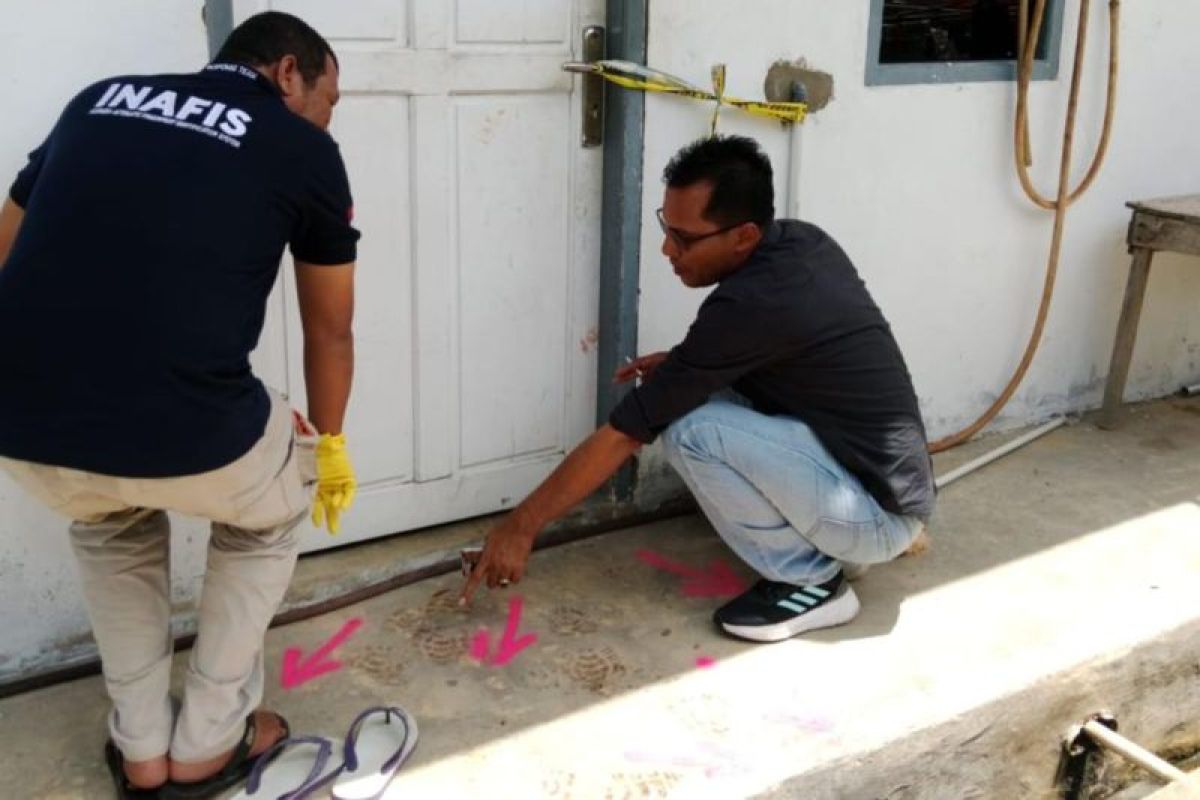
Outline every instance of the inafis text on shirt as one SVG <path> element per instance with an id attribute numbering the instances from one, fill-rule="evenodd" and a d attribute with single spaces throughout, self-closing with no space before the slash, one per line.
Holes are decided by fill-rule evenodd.
<path id="1" fill-rule="evenodd" d="M 154 87 L 130 83 L 112 82 L 89 112 L 93 115 L 113 115 L 164 123 L 213 136 L 235 147 L 240 145 L 239 139 L 246 133 L 253 117 L 244 110 L 198 96 L 181 96 L 171 89 L 154 92 Z"/>

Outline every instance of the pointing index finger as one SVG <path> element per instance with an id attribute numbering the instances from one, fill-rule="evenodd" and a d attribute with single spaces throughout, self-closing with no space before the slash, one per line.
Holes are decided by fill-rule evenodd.
<path id="1" fill-rule="evenodd" d="M 488 570 L 477 560 L 475 560 L 469 574 L 466 582 L 459 599 L 459 606 L 465 606 L 469 605 L 479 585 Z M 464 562 L 466 561 L 466 557 L 464 553 Z"/>

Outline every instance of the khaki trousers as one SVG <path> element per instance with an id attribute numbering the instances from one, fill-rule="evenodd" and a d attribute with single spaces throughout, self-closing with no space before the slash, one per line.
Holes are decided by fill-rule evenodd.
<path id="1" fill-rule="evenodd" d="M 316 478 L 314 436 L 297 434 L 290 407 L 273 392 L 270 416 L 263 436 L 248 453 L 222 468 L 191 476 L 155 479 L 122 478 L 0 458 L 0 465 L 47 506 L 71 518 L 70 536 L 113 710 L 108 721 L 112 738 L 127 760 L 140 761 L 167 754 L 181 763 L 207 759 L 233 747 L 243 734 L 245 717 L 260 704 L 263 692 L 263 645 L 266 628 L 282 600 L 296 562 L 298 543 L 294 530 L 310 506 Z M 170 629 L 168 510 L 212 520 L 198 619 L 198 631 L 187 668 L 182 701 L 176 718 L 169 691 L 173 644 Z"/>

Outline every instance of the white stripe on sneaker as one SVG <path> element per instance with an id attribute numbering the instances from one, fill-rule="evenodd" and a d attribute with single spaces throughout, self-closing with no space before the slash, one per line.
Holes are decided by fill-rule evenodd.
<path id="1" fill-rule="evenodd" d="M 819 600 L 810 597 L 800 592 L 795 592 L 788 599 L 801 602 L 808 606 L 814 606 L 818 604 Z"/>
<path id="2" fill-rule="evenodd" d="M 810 593 L 819 598 L 823 599 L 829 596 L 830 592 L 818 586 L 806 586 L 801 589 Z"/>
<path id="3" fill-rule="evenodd" d="M 806 613 L 809 609 L 805 606 L 800 606 L 786 599 L 778 601 L 777 605 L 788 609 L 799 614 Z"/>
<path id="4" fill-rule="evenodd" d="M 844 624 L 853 619 L 859 612 L 860 606 L 857 596 L 848 584 L 837 595 L 818 607 L 806 611 L 786 621 L 769 625 L 737 625 L 721 622 L 721 627 L 727 632 L 737 637 L 753 641 L 766 642 L 780 641 L 807 631 Z"/>

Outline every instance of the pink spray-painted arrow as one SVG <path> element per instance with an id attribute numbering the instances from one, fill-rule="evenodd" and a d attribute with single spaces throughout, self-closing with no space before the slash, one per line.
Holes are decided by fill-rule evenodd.
<path id="1" fill-rule="evenodd" d="M 288 648 L 284 654 L 281 675 L 281 683 L 284 689 L 293 689 L 311 680 L 341 668 L 343 663 L 329 658 L 330 654 L 342 644 L 364 624 L 362 619 L 356 618 L 350 620 L 330 639 L 309 657 L 301 662 L 302 652 L 299 648 Z"/>
<path id="2" fill-rule="evenodd" d="M 700 570 L 672 561 L 653 551 L 647 550 L 639 550 L 636 555 L 643 562 L 651 566 L 684 578 L 682 590 L 685 596 L 694 597 L 731 597 L 741 594 L 745 589 L 745 583 L 730 567 L 720 560 L 713 560 L 706 569 Z"/>
<path id="3" fill-rule="evenodd" d="M 523 597 L 515 596 L 509 599 L 508 620 L 495 653 L 488 662 L 493 666 L 502 666 L 512 661 L 518 653 L 536 643 L 538 636 L 532 633 L 517 637 L 523 606 Z M 470 656 L 481 663 L 487 660 L 490 649 L 490 633 L 486 629 L 482 629 L 475 634 L 470 647 Z"/>

